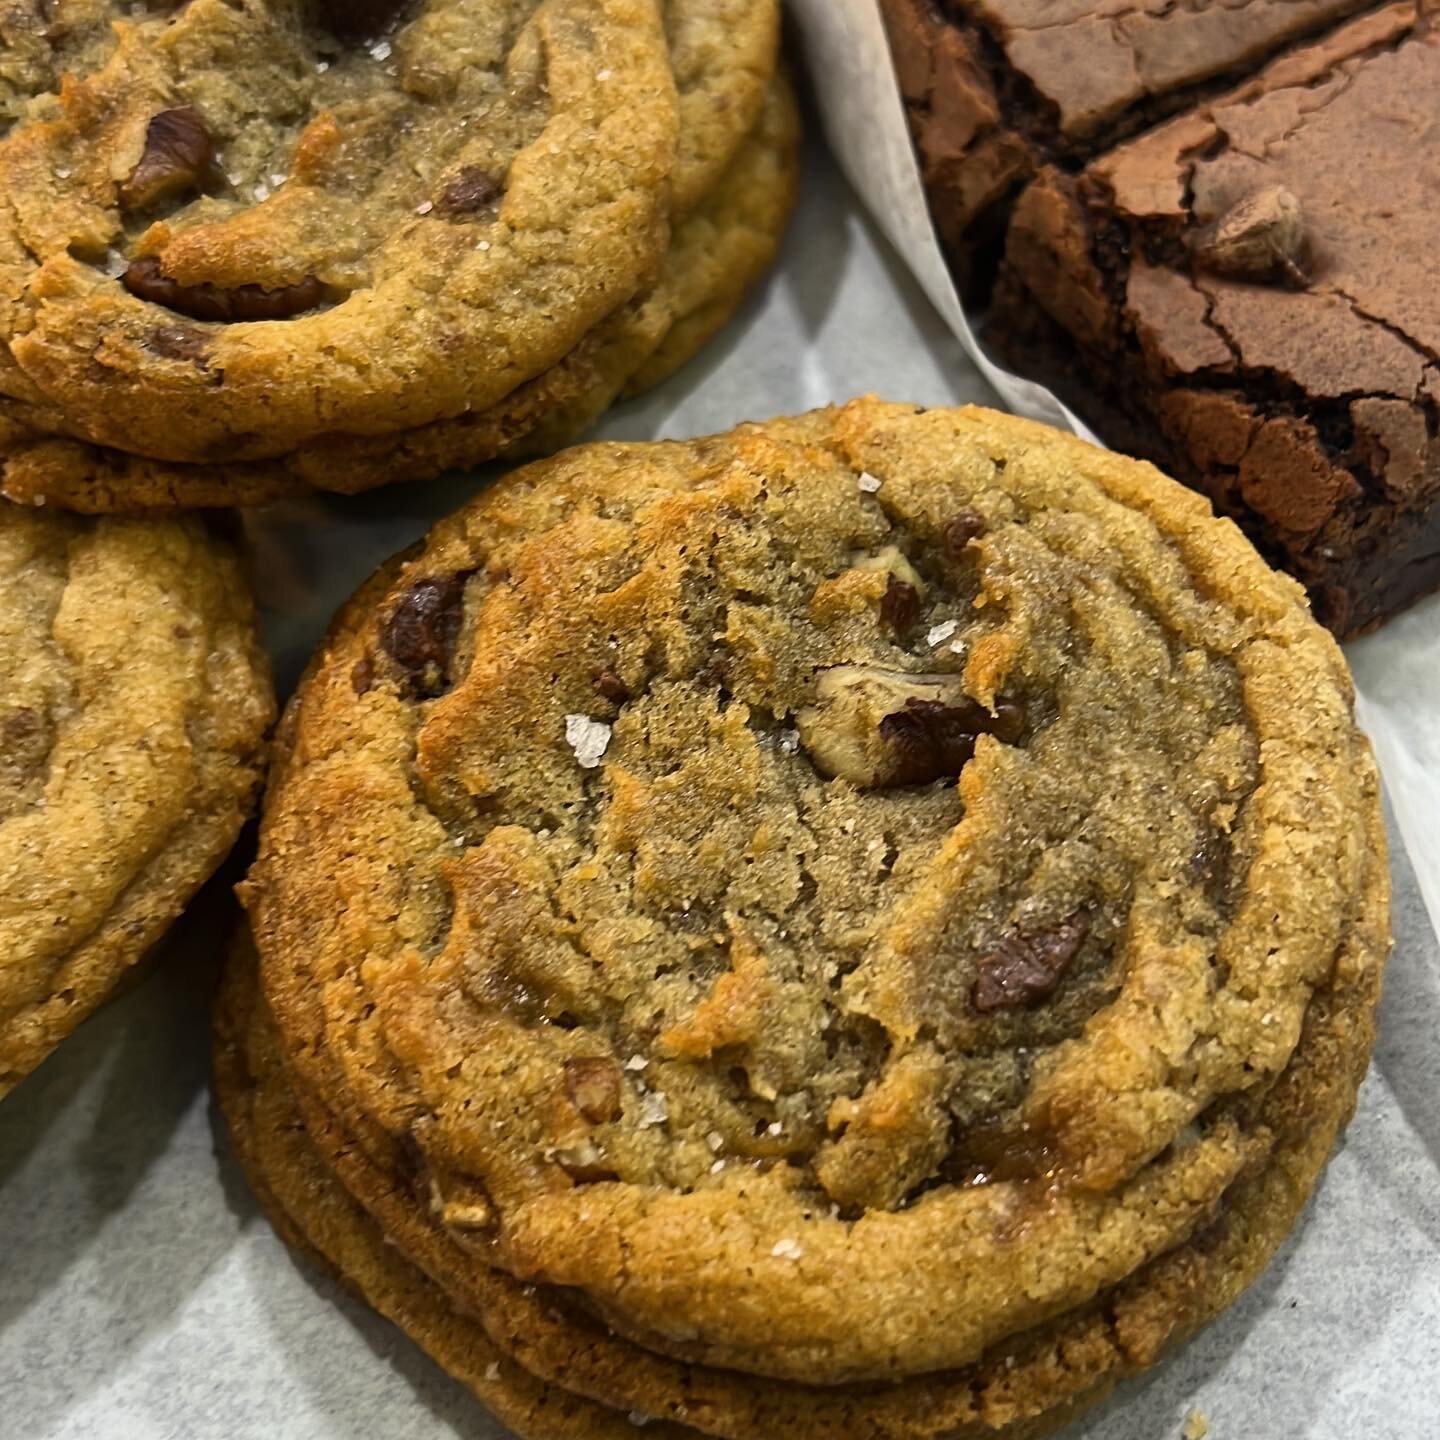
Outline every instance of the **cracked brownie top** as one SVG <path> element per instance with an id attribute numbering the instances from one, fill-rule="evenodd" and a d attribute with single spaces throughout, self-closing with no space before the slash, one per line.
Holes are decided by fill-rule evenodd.
<path id="1" fill-rule="evenodd" d="M 1037 426 L 982 411 L 927 411 L 870 401 L 687 444 L 587 447 L 519 472 L 457 514 L 374 580 L 342 616 L 293 707 L 248 895 L 267 991 L 300 1079 L 384 1165 L 414 1176 L 440 1221 L 486 1264 L 567 1289 L 648 1349 L 763 1374 L 825 1382 L 960 1366 L 998 1340 L 1088 1299 L 1193 1234 L 1270 1144 L 1248 1109 L 1284 1069 L 1352 928 L 1372 850 L 1373 776 L 1337 648 L 1233 529 L 1153 470 Z"/>
<path id="2" fill-rule="evenodd" d="M 995 211 L 1006 209 L 1017 188 L 1051 160 L 1074 165 L 1261 63 L 1277 51 L 1365 7 L 1365 0 L 991 0 L 881 0 L 897 71 L 935 219 L 962 282 L 984 287 Z"/>
<path id="3" fill-rule="evenodd" d="M 1435 219 L 1440 170 L 1425 139 L 1440 123 L 1440 37 L 1429 25 L 1434 5 L 1388 5 L 1277 61 L 1244 85 L 1116 149 L 1073 178 L 1051 169 L 1020 197 L 1008 239 L 1009 273 L 1096 363 L 1089 371 L 1097 403 L 1143 417 L 1183 478 L 1200 485 L 1253 532 L 1263 549 L 1307 583 L 1318 615 L 1342 636 L 1365 629 L 1435 585 L 1440 457 L 1434 438 L 1440 411 L 1440 309 L 1423 252 Z M 1025 334 L 1014 310 L 1002 306 L 993 333 Z"/>

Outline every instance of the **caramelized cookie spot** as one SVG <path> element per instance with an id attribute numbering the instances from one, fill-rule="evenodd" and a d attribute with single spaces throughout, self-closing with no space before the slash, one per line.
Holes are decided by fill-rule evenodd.
<path id="1" fill-rule="evenodd" d="M 351 672 L 351 684 L 354 694 L 358 697 L 368 693 L 374 682 L 374 663 L 372 657 L 367 654 L 355 663 Z"/>
<path id="2" fill-rule="evenodd" d="M 189 105 L 160 112 L 150 120 L 141 156 L 130 176 L 119 188 L 120 207 L 127 210 L 142 209 L 181 193 L 202 187 L 211 173 L 213 147 L 209 132 L 197 111 Z"/>
<path id="3" fill-rule="evenodd" d="M 165 276 L 157 257 L 149 256 L 133 261 L 125 272 L 122 284 L 137 297 L 200 320 L 225 321 L 263 320 L 288 318 L 316 307 L 324 299 L 324 287 L 316 277 L 310 276 L 295 284 L 271 290 L 256 284 L 225 288 L 205 282 L 185 286 Z"/>
<path id="4" fill-rule="evenodd" d="M 906 634 L 918 618 L 920 610 L 920 597 L 915 587 L 892 573 L 880 604 L 880 618 L 898 636 Z"/>
<path id="5" fill-rule="evenodd" d="M 984 518 L 975 510 L 967 507 L 958 512 L 941 526 L 941 535 L 946 548 L 952 558 L 961 558 L 970 542 L 983 533 L 986 528 Z"/>
<path id="6" fill-rule="evenodd" d="M 380 632 L 380 646 L 406 673 L 412 688 L 421 696 L 432 697 L 441 693 L 449 685 L 449 670 L 463 615 L 464 588 L 472 571 L 422 579 L 404 593 Z"/>
<path id="7" fill-rule="evenodd" d="M 598 1057 L 565 1060 L 563 1082 L 566 1095 L 579 1113 L 589 1122 L 598 1124 L 613 1121 L 621 1115 L 620 1070 L 613 1060 Z"/>
<path id="8" fill-rule="evenodd" d="M 474 213 L 497 198 L 503 192 L 503 183 L 493 173 L 478 166 L 464 166 L 444 188 L 437 202 L 437 208 L 448 215 L 462 215 Z"/>
<path id="9" fill-rule="evenodd" d="M 1053 995 L 1089 933 L 1090 923 L 1088 913 L 1079 909 L 1050 929 L 1032 936 L 1016 931 L 1002 938 L 993 950 L 980 961 L 977 980 L 972 990 L 972 1005 L 982 1014 L 1031 1006 Z"/>

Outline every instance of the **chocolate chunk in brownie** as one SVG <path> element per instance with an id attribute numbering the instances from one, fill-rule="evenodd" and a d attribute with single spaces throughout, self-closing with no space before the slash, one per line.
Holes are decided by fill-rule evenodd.
<path id="1" fill-rule="evenodd" d="M 1016 203 L 1008 237 L 1006 267 L 987 329 L 1004 358 L 1033 374 L 1048 349 L 1050 378 L 1110 442 L 1144 450 L 1238 521 L 1267 556 L 1305 583 L 1317 615 L 1341 637 L 1360 633 L 1440 584 L 1440 305 L 1429 257 L 1440 215 L 1440 168 L 1425 140 L 1440 124 L 1440 35 L 1426 26 L 1427 4 L 1384 7 L 1282 57 L 1248 82 L 1117 148 L 1073 176 L 1051 165 Z"/>
<path id="2" fill-rule="evenodd" d="M 1076 167 L 1113 144 L 1255 69 L 1276 52 L 1365 8 L 1367 0 L 1197 0 L 1166 6 L 1129 0 L 881 0 L 893 54 L 936 226 L 964 292 L 973 301 L 987 290 L 1009 206 L 1018 188 L 1050 162 Z"/>

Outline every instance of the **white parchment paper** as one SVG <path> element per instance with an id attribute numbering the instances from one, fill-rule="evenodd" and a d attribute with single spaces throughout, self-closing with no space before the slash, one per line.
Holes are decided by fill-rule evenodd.
<path id="1" fill-rule="evenodd" d="M 90 1022 L 0 1105 L 0 1440 L 500 1440 L 505 1432 L 400 1333 L 286 1251 L 258 1210 L 231 1157 L 208 1092 L 208 1001 L 233 908 L 226 890 L 231 870 L 176 929 L 148 978 Z M 1065 1435 L 1065 1440 L 1178 1440 L 1188 1412 L 1203 1411 L 1213 1440 L 1434 1440 L 1435 1380 L 1440 1366 L 1440 959 L 1408 860 L 1395 846 L 1395 946 L 1374 1063 L 1356 1117 L 1306 1216 L 1262 1280 L 1198 1339 Z M 800 208 L 774 276 L 703 356 L 651 397 L 612 413 L 601 433 L 624 438 L 694 435 L 867 392 L 928 404 L 995 403 L 995 392 L 858 203 L 815 137 L 806 152 Z M 317 499 L 264 512 L 252 524 L 266 634 L 282 688 L 288 689 L 338 603 L 370 571 L 485 482 L 477 475 L 346 500 Z M 1418 677 L 1372 656 L 1403 697 Z M 1419 611 L 1391 634 L 1424 633 Z M 1362 646 L 1366 694 L 1380 696 Z"/>
<path id="2" fill-rule="evenodd" d="M 1054 424 L 1066 425 L 1094 441 L 1093 433 L 1048 389 L 997 366 L 980 347 L 963 311 L 931 224 L 899 93 L 876 0 L 790 0 L 803 32 L 811 76 L 832 148 L 856 190 L 977 367 L 1011 410 Z M 1350 658 L 1361 688 L 1360 717 L 1377 750 L 1397 820 L 1436 927 L 1440 932 L 1440 599 L 1436 597 L 1378 635 L 1351 645 Z"/>

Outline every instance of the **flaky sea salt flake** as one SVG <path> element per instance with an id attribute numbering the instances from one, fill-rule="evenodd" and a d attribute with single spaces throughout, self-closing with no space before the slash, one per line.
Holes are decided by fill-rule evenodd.
<path id="1" fill-rule="evenodd" d="M 649 1092 L 642 1097 L 638 1122 L 643 1128 L 663 1124 L 669 1117 L 667 1100 L 664 1095 L 656 1092 Z"/>
<path id="2" fill-rule="evenodd" d="M 798 1241 L 790 1237 L 785 1237 L 775 1243 L 770 1253 L 773 1257 L 792 1260 L 798 1260 L 803 1252 Z"/>
<path id="3" fill-rule="evenodd" d="M 574 752 L 578 764 L 585 769 L 597 768 L 609 745 L 612 733 L 610 725 L 581 714 L 570 714 L 565 716 L 565 739 Z"/>
<path id="4" fill-rule="evenodd" d="M 863 492 L 872 494 L 879 491 L 882 485 L 881 479 L 866 471 L 858 475 L 857 484 L 859 489 Z"/>
<path id="5" fill-rule="evenodd" d="M 927 633 L 927 644 L 934 648 L 950 639 L 958 628 L 958 620 L 948 620 L 933 626 Z"/>

